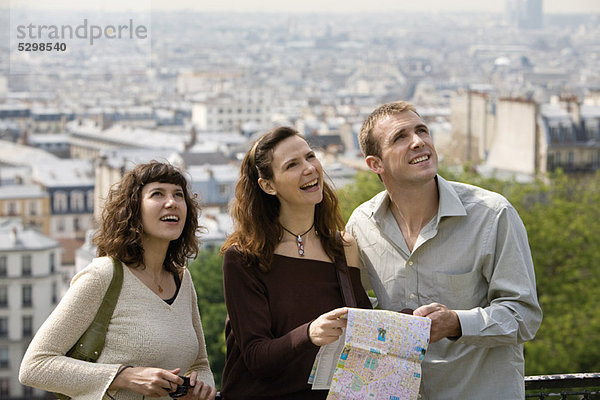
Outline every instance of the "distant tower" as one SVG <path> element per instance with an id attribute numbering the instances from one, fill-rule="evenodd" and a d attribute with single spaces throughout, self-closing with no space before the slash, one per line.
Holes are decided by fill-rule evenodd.
<path id="1" fill-rule="evenodd" d="M 510 24 L 516 25 L 520 29 L 539 29 L 543 27 L 543 0 L 506 0 L 505 8 L 507 20 Z"/>

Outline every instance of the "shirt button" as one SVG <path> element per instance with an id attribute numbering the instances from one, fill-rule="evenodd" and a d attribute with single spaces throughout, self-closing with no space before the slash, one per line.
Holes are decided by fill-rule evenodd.
<path id="1" fill-rule="evenodd" d="M 410 299 L 415 299 L 416 297 L 417 296 L 413 293 L 412 292 L 409 296 Z"/>
<path id="2" fill-rule="evenodd" d="M 407 266 L 412 266 L 414 263 L 412 260 L 410 262 L 409 260 L 407 264 L 409 265 Z"/>

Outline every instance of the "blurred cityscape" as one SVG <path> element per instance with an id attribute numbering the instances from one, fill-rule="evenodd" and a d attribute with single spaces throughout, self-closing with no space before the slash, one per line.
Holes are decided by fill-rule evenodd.
<path id="1" fill-rule="evenodd" d="M 151 14 L 151 51 L 118 52 L 106 42 L 28 64 L 24 73 L 16 67 L 29 60 L 12 47 L 12 41 L 0 36 L 0 399 L 39 398 L 43 393 L 20 385 L 17 378 L 21 357 L 36 330 L 58 302 L 73 274 L 87 265 L 95 253 L 89 241 L 109 187 L 138 162 L 167 160 L 185 169 L 205 208 L 200 222 L 209 231 L 202 237 L 205 246 L 219 246 L 232 227 L 226 208 L 234 192 L 240 160 L 256 136 L 279 124 L 296 127 L 316 149 L 336 188 L 350 183 L 357 170 L 365 169 L 356 137 L 363 120 L 377 105 L 394 100 L 410 100 L 429 125 L 443 166 L 469 166 L 484 174 L 525 181 L 542 177 L 559 168 L 570 174 L 590 174 L 600 169 L 600 15 L 543 15 L 541 0 L 508 0 L 504 13 L 439 13 L 291 14 L 168 12 Z M 123 12 L 110 17 L 130 19 L 136 17 Z M 73 12 L 75 19 L 86 14 Z"/>

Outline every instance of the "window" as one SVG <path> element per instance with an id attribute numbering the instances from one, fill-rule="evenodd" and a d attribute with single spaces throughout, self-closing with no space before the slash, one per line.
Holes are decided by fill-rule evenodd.
<path id="1" fill-rule="evenodd" d="M 22 306 L 23 308 L 27 308 L 32 307 L 32 286 L 30 285 L 24 285 L 22 288 Z"/>
<path id="2" fill-rule="evenodd" d="M 9 355 L 8 348 L 6 347 L 0 347 L 0 368 L 9 368 Z"/>
<path id="3" fill-rule="evenodd" d="M 31 316 L 23 316 L 22 323 L 22 336 L 25 337 L 29 337 L 33 336 L 33 317 Z"/>
<path id="4" fill-rule="evenodd" d="M 63 219 L 61 218 L 56 220 L 56 228 L 57 232 L 64 232 L 65 230 L 65 223 Z"/>
<path id="5" fill-rule="evenodd" d="M 219 192 L 220 196 L 229 196 L 230 192 L 230 185 L 228 184 L 219 184 Z"/>
<path id="6" fill-rule="evenodd" d="M 53 274 L 55 271 L 55 256 L 54 252 L 51 252 L 49 255 L 49 264 L 50 274 Z"/>
<path id="7" fill-rule="evenodd" d="M 8 337 L 8 318 L 6 317 L 0 317 L 0 338 L 4 338 Z"/>
<path id="8" fill-rule="evenodd" d="M 52 304 L 57 304 L 58 300 L 58 293 L 57 284 L 58 283 L 54 282 L 52 284 Z"/>
<path id="9" fill-rule="evenodd" d="M 31 255 L 23 255 L 22 258 L 22 276 L 31 276 L 32 274 L 32 262 Z"/>
<path id="10" fill-rule="evenodd" d="M 75 232 L 77 232 L 81 230 L 80 225 L 79 218 L 75 217 L 73 220 L 73 228 Z"/>
<path id="11" fill-rule="evenodd" d="M 7 214 L 10 216 L 16 216 L 17 214 L 17 204 L 14 202 L 8 202 L 7 205 Z"/>
<path id="12" fill-rule="evenodd" d="M 4 286 L 0 286 L 0 308 L 7 308 L 8 306 L 8 287 L 3 285 Z"/>
<path id="13" fill-rule="evenodd" d="M 82 191 L 76 190 L 74 190 L 71 194 L 71 210 L 75 212 L 80 211 L 84 211 L 85 207 L 84 199 L 84 195 Z"/>
<path id="14" fill-rule="evenodd" d="M 38 202 L 36 201 L 29 201 L 28 204 L 28 214 L 31 216 L 35 216 L 39 214 L 38 209 Z"/>
<path id="15" fill-rule="evenodd" d="M 10 378 L 0 378 L 0 398 L 4 399 L 10 397 Z"/>
<path id="16" fill-rule="evenodd" d="M 7 275 L 7 256 L 5 255 L 1 255 L 0 258 L 0 277 L 6 277 Z"/>
<path id="17" fill-rule="evenodd" d="M 53 209 L 57 212 L 66 212 L 68 208 L 67 203 L 67 196 L 65 192 L 61 191 L 58 191 L 54 193 L 53 198 Z"/>

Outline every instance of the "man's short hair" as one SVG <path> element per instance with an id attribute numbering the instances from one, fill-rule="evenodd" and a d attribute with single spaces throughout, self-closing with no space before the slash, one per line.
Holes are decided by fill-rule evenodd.
<path id="1" fill-rule="evenodd" d="M 410 103 L 403 101 L 397 101 L 384 104 L 380 106 L 371 113 L 364 122 L 359 133 L 359 142 L 361 150 L 365 157 L 370 155 L 381 156 L 381 147 L 379 142 L 373 135 L 373 131 L 376 124 L 383 118 L 391 115 L 398 114 L 405 111 L 411 111 L 418 115 L 419 115 L 414 106 Z"/>

